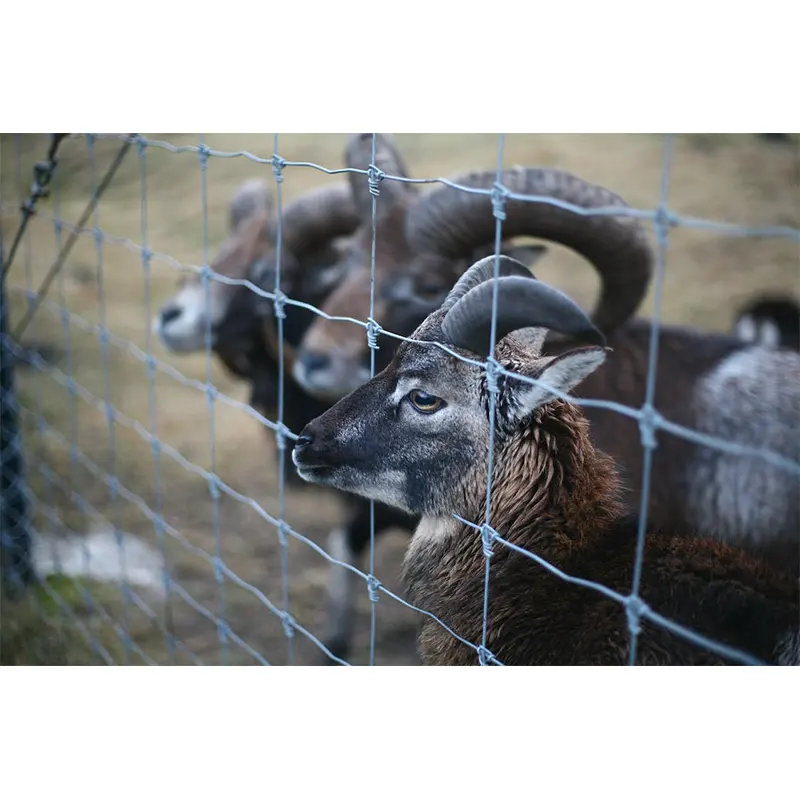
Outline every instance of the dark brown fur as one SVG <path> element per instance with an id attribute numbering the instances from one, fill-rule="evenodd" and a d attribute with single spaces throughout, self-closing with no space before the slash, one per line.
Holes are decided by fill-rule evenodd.
<path id="1" fill-rule="evenodd" d="M 453 519 L 453 512 L 479 526 L 484 522 L 488 448 L 494 448 L 492 525 L 506 541 L 576 579 L 593 582 L 623 598 L 633 591 L 638 519 L 626 513 L 613 460 L 593 444 L 588 421 L 575 404 L 551 397 L 542 387 L 511 378 L 498 379 L 495 422 L 490 419 L 486 374 L 429 344 L 449 344 L 459 355 L 475 358 L 462 342 L 482 340 L 490 319 L 479 304 L 492 303 L 490 282 L 466 289 L 488 271 L 487 262 L 478 262 L 463 276 L 441 309 L 428 317 L 411 338 L 429 345 L 402 343 L 388 367 L 306 426 L 291 455 L 303 480 L 344 490 L 424 515 L 408 550 L 403 572 L 409 599 L 473 645 L 463 644 L 433 618 L 425 617 L 419 643 L 425 664 L 478 664 L 475 644 L 481 642 L 486 564 L 480 532 Z M 797 663 L 800 657 L 790 642 L 800 634 L 798 579 L 739 548 L 702 538 L 689 526 L 655 528 L 647 527 L 640 596 L 651 612 L 689 631 L 767 663 Z M 626 603 L 554 575 L 534 559 L 495 540 L 490 565 L 487 648 L 504 664 L 623 664 L 628 660 L 629 635 Z M 541 354 L 541 333 L 529 329 L 557 308 L 562 317 L 560 330 L 581 329 L 580 320 L 564 321 L 576 307 L 551 295 L 542 283 L 506 276 L 497 290 L 500 313 L 507 310 L 504 331 L 522 303 L 538 310 L 524 332 L 506 335 L 496 346 L 495 357 L 505 369 L 568 391 L 586 381 L 607 357 L 607 349 L 596 346 L 571 349 L 555 358 Z M 637 663 L 670 665 L 738 663 L 728 654 L 718 654 L 658 624 L 644 613 Z"/>
<path id="2" fill-rule="evenodd" d="M 724 334 L 705 333 L 699 336 L 695 331 L 675 326 L 662 326 L 656 373 L 654 407 L 670 421 L 693 430 L 703 429 L 697 414 L 696 390 L 698 378 L 710 372 L 728 356 L 744 348 L 744 344 Z M 643 407 L 646 397 L 649 343 L 652 325 L 646 320 L 635 319 L 613 333 L 608 342 L 612 350 L 603 369 L 590 375 L 573 393 L 578 398 L 612 401 L 635 409 Z M 647 517 L 663 528 L 684 528 L 691 525 L 689 514 L 690 473 L 686 466 L 710 457 L 709 448 L 663 430 L 655 432 L 656 446 L 653 455 Z M 612 456 L 620 471 L 622 499 L 629 513 L 639 513 L 643 487 L 644 449 L 638 421 L 613 409 L 586 407 L 583 412 L 591 424 L 591 435 L 595 446 Z M 795 530 L 795 535 L 776 536 L 766 541 L 750 540 L 738 543 L 796 578 L 800 569 L 800 531 Z M 557 353 L 564 349 L 564 344 L 555 343 L 546 348 L 546 352 Z M 730 430 L 731 437 L 739 435 L 740 430 Z M 723 454 L 719 457 L 735 459 L 734 455 Z M 725 538 L 725 531 L 719 530 L 719 538 Z"/>
<path id="3" fill-rule="evenodd" d="M 617 499 L 617 477 L 612 461 L 590 443 L 587 424 L 575 407 L 558 400 L 540 411 L 522 432 L 512 437 L 503 447 L 496 464 L 493 483 L 493 527 L 510 543 L 534 553 L 570 575 L 600 583 L 624 596 L 631 592 L 637 533 L 636 519 L 623 514 Z M 651 530 L 647 533 L 640 596 L 654 611 L 698 633 L 744 651 L 770 664 L 777 660 L 776 643 L 800 621 L 797 582 L 739 550 L 690 535 Z M 495 541 L 490 566 L 487 648 L 505 665 L 627 664 L 630 638 L 624 606 L 593 590 L 567 583 L 527 557 Z M 429 611 L 470 642 L 481 642 L 485 569 L 480 533 L 463 525 L 455 535 L 410 548 L 403 575 L 410 601 Z M 638 664 L 724 664 L 729 662 L 643 618 L 637 656 Z M 476 651 L 458 641 L 435 621 L 425 617 L 418 645 L 425 665 L 469 665 L 478 663 Z M 486 507 L 480 502 L 470 517 L 477 525 L 483 522 Z"/>

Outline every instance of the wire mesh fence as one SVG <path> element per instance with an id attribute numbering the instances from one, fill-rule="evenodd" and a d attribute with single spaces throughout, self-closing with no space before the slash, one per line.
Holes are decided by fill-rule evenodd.
<path id="1" fill-rule="evenodd" d="M 27 584 L 29 572 L 38 572 L 33 615 L 80 634 L 86 646 L 79 658 L 108 663 L 349 664 L 353 650 L 367 663 L 417 663 L 415 637 L 420 618 L 431 620 L 473 651 L 476 664 L 503 664 L 491 647 L 492 559 L 502 548 L 523 555 L 562 580 L 600 594 L 624 608 L 629 638 L 626 662 L 635 664 L 643 620 L 734 663 L 759 664 L 762 659 L 664 616 L 640 594 L 655 450 L 665 434 L 736 457 L 752 457 L 800 482 L 800 462 L 777 451 L 693 429 L 658 412 L 656 397 L 658 352 L 669 241 L 679 229 L 740 241 L 781 242 L 779 257 L 789 264 L 800 237 L 795 225 L 739 224 L 673 212 L 670 199 L 674 138 L 664 136 L 657 201 L 652 210 L 615 206 L 586 208 L 549 196 L 520 194 L 503 185 L 507 137 L 495 137 L 496 178 L 490 188 L 460 184 L 432 168 L 427 179 L 388 173 L 380 168 L 378 135 L 370 135 L 370 161 L 363 170 L 281 157 L 282 137 L 273 136 L 270 155 L 210 148 L 202 135 L 193 144 L 177 144 L 140 135 L 74 134 L 61 143 L 60 161 L 3 281 L 3 584 Z M 428 609 L 409 603 L 398 576 L 408 537 L 396 536 L 376 561 L 379 506 L 370 500 L 366 518 L 366 566 L 342 542 L 353 518 L 340 510 L 341 495 L 293 481 L 292 448 L 299 435 L 298 410 L 306 400 L 291 368 L 298 344 L 288 341 L 295 308 L 359 332 L 368 348 L 369 378 L 377 375 L 385 352 L 411 337 L 380 324 L 381 203 L 392 185 L 441 185 L 491 200 L 496 279 L 508 206 L 516 202 L 562 209 L 578 217 L 626 216 L 651 226 L 655 234 L 655 270 L 644 401 L 639 408 L 609 399 L 571 398 L 581 409 L 604 408 L 637 422 L 643 451 L 639 515 L 631 585 L 624 593 L 580 575 L 568 574 L 536 553 L 520 547 L 493 527 L 493 462 L 495 426 L 491 425 L 483 520 L 453 515 L 480 542 L 485 562 L 480 640 L 470 640 Z M 291 212 L 283 194 L 290 184 L 294 194 L 339 175 L 369 190 L 369 232 L 361 288 L 369 287 L 368 317 L 334 315 L 285 286 L 295 253 L 284 224 Z M 265 270 L 256 230 L 242 275 L 211 268 L 221 250 L 215 243 L 228 235 L 224 197 L 213 168 L 230 160 L 238 166 L 221 180 L 225 187 L 252 175 L 269 176 L 274 197 L 273 263 Z M 44 137 L 15 136 L 3 143 L 2 217 L 5 248 L 31 194 L 32 163 L 47 151 Z M 191 292 L 205 311 L 193 352 L 168 352 L 151 323 L 174 292 Z M 490 358 L 472 361 L 441 342 L 437 347 L 487 373 L 489 418 L 496 419 L 500 383 L 511 377 L 534 386 L 538 382 Z M 274 374 L 253 377 L 251 347 L 274 321 Z M 220 365 L 220 329 L 231 322 L 243 325 L 225 369 Z M 274 388 L 274 413 L 263 413 L 253 388 L 262 379 Z M 490 354 L 496 352 L 498 307 L 494 294 Z M 213 318 L 227 286 L 228 317 Z M 6 293 L 18 316 L 14 327 L 6 310 Z M 251 386 L 251 397 L 242 397 L 242 376 Z M 312 406 L 317 416 L 334 401 Z M 186 277 L 176 290 L 177 271 Z"/>

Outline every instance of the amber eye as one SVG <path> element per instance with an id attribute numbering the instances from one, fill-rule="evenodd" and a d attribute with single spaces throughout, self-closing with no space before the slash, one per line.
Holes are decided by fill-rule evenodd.
<path id="1" fill-rule="evenodd" d="M 425 414 L 431 414 L 437 411 L 445 405 L 444 401 L 440 398 L 426 393 L 414 388 L 407 396 L 410 403 L 418 412 Z"/>

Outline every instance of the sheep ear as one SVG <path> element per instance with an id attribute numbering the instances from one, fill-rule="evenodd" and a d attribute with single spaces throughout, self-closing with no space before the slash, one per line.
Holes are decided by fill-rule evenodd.
<path id="1" fill-rule="evenodd" d="M 605 362 L 609 348 L 593 346 L 575 349 L 548 359 L 543 369 L 540 365 L 532 376 L 542 383 L 535 385 L 527 383 L 518 384 L 513 389 L 516 401 L 518 423 L 538 408 L 553 400 L 556 396 L 542 384 L 567 394 Z"/>

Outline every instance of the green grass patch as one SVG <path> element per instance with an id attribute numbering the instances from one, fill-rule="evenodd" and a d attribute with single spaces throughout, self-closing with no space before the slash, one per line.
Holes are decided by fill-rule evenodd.
<path id="1" fill-rule="evenodd" d="M 86 592 L 96 601 L 113 596 L 114 588 L 101 583 L 87 580 L 76 581 L 67 576 L 53 575 L 32 586 L 20 596 L 14 599 L 3 598 L 0 616 L 0 665 L 56 666 L 79 665 L 102 665 L 108 661 L 100 654 L 104 651 L 115 662 L 119 662 L 122 646 L 119 636 L 108 624 L 102 623 L 86 599 Z"/>

